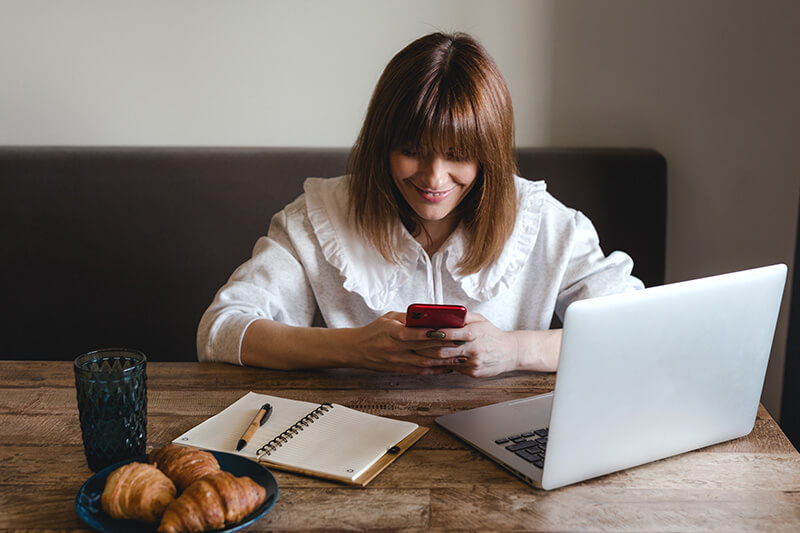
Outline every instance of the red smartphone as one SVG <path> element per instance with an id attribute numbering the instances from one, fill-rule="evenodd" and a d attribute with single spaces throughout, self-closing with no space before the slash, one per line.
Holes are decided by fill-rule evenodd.
<path id="1" fill-rule="evenodd" d="M 459 328 L 464 326 L 467 311 L 464 306 L 456 305 L 422 304 L 412 304 L 407 308 L 406 321 L 406 327 L 420 327 L 437 329 L 442 328 Z"/>

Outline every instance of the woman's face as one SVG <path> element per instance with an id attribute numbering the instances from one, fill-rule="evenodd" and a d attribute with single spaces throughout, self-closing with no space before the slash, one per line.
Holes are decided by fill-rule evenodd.
<path id="1" fill-rule="evenodd" d="M 450 149 L 443 153 L 437 150 L 424 157 L 407 149 L 398 149 L 390 152 L 390 170 L 395 183 L 406 201 L 422 220 L 429 231 L 436 222 L 445 220 L 455 209 L 470 191 L 476 179 L 479 167 L 478 161 L 458 159 Z"/>

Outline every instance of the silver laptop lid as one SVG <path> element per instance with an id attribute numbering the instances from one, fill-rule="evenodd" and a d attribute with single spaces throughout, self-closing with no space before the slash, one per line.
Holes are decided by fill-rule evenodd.
<path id="1" fill-rule="evenodd" d="M 542 484 L 547 490 L 748 434 L 754 425 L 788 268 L 782 264 L 576 302 L 567 308 Z"/>

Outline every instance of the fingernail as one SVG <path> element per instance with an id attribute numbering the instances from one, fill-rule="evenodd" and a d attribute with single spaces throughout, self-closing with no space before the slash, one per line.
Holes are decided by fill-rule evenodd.
<path id="1" fill-rule="evenodd" d="M 458 363 L 464 363 L 468 360 L 467 357 L 459 357 L 456 359 Z"/>
<path id="2" fill-rule="evenodd" d="M 444 339 L 445 337 L 445 333 L 441 331 L 435 330 L 431 330 L 426 333 L 426 337 L 433 339 Z"/>
<path id="3" fill-rule="evenodd" d="M 455 340 L 452 342 L 456 345 L 460 346 L 466 344 L 467 341 L 463 340 Z"/>

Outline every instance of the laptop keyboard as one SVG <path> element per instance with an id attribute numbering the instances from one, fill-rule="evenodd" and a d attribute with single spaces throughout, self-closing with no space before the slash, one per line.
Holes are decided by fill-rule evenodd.
<path id="1" fill-rule="evenodd" d="M 548 431 L 547 427 L 523 433 L 515 434 L 494 440 L 495 444 L 500 445 L 539 468 L 543 468 L 545 452 L 547 443 Z"/>

